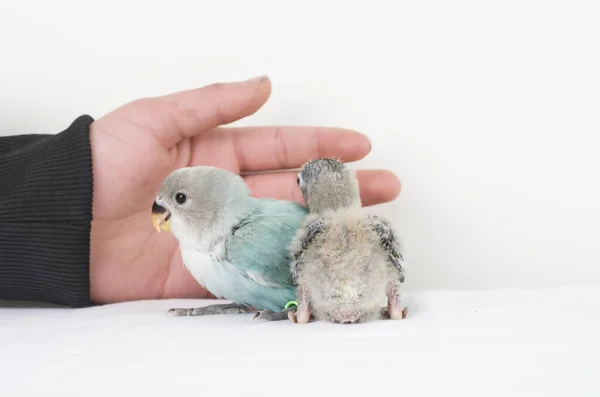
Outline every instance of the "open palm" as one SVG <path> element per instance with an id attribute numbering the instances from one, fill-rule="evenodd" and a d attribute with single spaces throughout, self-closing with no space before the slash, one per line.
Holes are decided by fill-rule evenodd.
<path id="1" fill-rule="evenodd" d="M 359 133 L 343 129 L 300 127 L 267 127 L 225 128 L 221 126 L 255 113 L 267 100 L 272 89 L 268 78 L 257 78 L 250 81 L 213 85 L 160 97 L 137 100 L 121 107 L 92 123 L 90 135 L 93 161 L 94 189 L 90 268 L 91 274 L 91 299 L 98 304 L 132 300 L 164 298 L 203 298 L 211 295 L 197 284 L 182 264 L 176 240 L 168 233 L 159 234 L 152 228 L 150 208 L 164 178 L 174 170 L 183 166 L 212 165 L 243 174 L 254 196 L 294 200 L 302 203 L 302 196 L 296 186 L 296 171 L 281 172 L 299 167 L 310 159 L 335 156 L 345 161 L 356 161 L 367 155 L 370 149 L 369 139 Z M 363 204 L 371 205 L 392 200 L 400 193 L 400 183 L 389 171 L 374 170 L 358 172 Z"/>

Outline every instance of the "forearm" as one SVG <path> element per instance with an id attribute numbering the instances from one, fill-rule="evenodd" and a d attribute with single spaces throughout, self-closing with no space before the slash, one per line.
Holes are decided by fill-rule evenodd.
<path id="1" fill-rule="evenodd" d="M 93 187 L 92 164 L 89 134 L 89 126 L 93 120 L 88 116 L 81 116 L 68 129 L 56 135 L 28 135 L 0 138 L 0 299 L 40 301 L 76 307 L 89 306 L 89 261 Z"/>

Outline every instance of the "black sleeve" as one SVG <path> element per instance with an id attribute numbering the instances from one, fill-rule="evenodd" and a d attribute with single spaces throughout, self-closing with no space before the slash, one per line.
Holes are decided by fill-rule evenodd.
<path id="1" fill-rule="evenodd" d="M 93 186 L 92 163 L 89 128 L 94 119 L 85 115 L 76 119 L 67 130 L 55 135 L 27 135 L 0 137 L 0 299 L 43 302 L 76 307 L 90 306 L 89 260 Z"/>

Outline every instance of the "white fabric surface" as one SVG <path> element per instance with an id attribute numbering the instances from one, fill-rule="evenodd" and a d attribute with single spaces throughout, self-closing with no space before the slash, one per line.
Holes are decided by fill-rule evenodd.
<path id="1" fill-rule="evenodd" d="M 358 325 L 335 325 L 321 322 L 299 325 L 285 321 L 274 323 L 250 323 L 248 315 L 178 318 L 165 317 L 165 310 L 175 306 L 189 307 L 213 303 L 209 301 L 143 301 L 78 310 L 47 308 L 0 308 L 0 397 L 35 396 L 313 396 L 382 395 L 415 396 L 529 396 L 600 396 L 600 288 L 564 288 L 538 291 L 434 292 L 406 294 L 405 301 L 411 311 L 404 321 L 381 321 Z"/>

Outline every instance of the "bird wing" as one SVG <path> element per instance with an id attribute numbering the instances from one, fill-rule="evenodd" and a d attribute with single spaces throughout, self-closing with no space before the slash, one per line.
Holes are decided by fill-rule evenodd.
<path id="1" fill-rule="evenodd" d="M 291 249 L 292 262 L 290 266 L 293 278 L 296 279 L 298 270 L 302 264 L 302 257 L 305 251 L 326 228 L 326 224 L 323 218 L 316 217 L 311 217 L 311 219 L 307 219 L 307 222 L 302 232 L 299 232 L 292 244 Z"/>
<path id="2" fill-rule="evenodd" d="M 265 199 L 260 199 L 257 209 L 239 225 L 232 232 L 227 244 L 227 253 L 232 263 L 233 263 L 246 273 L 247 277 L 256 283 L 269 288 L 294 288 L 293 280 L 290 270 L 290 265 L 289 245 L 303 221 L 307 213 L 305 207 L 293 202 L 289 202 Z"/>
<path id="3" fill-rule="evenodd" d="M 404 261 L 401 250 L 401 247 L 397 237 L 391 225 L 387 220 L 375 215 L 369 215 L 369 223 L 374 232 L 379 236 L 381 245 L 388 253 L 390 260 L 400 273 L 400 282 L 404 283 L 405 278 Z"/>

